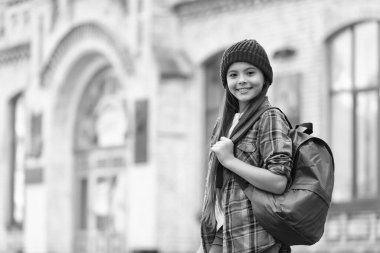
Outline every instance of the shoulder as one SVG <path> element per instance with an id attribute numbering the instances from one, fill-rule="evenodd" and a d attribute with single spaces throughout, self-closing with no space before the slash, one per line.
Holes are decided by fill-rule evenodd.
<path id="1" fill-rule="evenodd" d="M 274 107 L 265 111 L 260 118 L 260 124 L 261 126 L 265 125 L 269 125 L 268 124 L 273 127 L 279 127 L 281 126 L 289 129 L 290 127 L 287 119 L 285 115 L 282 111 L 277 108 L 274 108 Z"/>
<path id="2" fill-rule="evenodd" d="M 268 109 L 262 114 L 262 117 L 283 117 L 284 115 L 284 113 L 279 109 L 275 107 L 272 107 Z"/>

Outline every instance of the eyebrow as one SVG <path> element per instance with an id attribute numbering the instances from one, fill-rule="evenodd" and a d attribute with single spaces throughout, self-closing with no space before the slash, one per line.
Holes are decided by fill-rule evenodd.
<path id="1" fill-rule="evenodd" d="M 248 67 L 244 70 L 247 70 L 252 69 L 257 70 L 258 68 L 254 66 L 249 66 L 251 67 Z"/>
<path id="2" fill-rule="evenodd" d="M 258 68 L 254 66 L 250 66 L 248 67 L 243 69 L 243 71 L 246 71 L 251 69 L 255 70 L 259 69 Z M 235 72 L 239 70 L 232 69 L 228 71 L 227 74 L 231 72 Z"/>

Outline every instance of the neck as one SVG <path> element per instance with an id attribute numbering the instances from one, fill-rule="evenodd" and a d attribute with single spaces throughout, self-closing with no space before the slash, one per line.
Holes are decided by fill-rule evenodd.
<path id="1" fill-rule="evenodd" d="M 249 103 L 239 103 L 239 113 L 242 113 L 246 111 L 249 106 Z"/>

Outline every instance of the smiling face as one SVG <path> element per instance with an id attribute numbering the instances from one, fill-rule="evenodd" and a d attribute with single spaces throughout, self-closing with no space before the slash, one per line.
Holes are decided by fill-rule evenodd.
<path id="1" fill-rule="evenodd" d="M 229 66 L 227 73 L 227 84 L 230 91 L 239 102 L 239 111 L 242 112 L 246 107 L 250 100 L 254 99 L 255 97 L 259 95 L 263 88 L 265 79 L 262 71 L 253 65 L 245 62 L 235 62 Z"/>

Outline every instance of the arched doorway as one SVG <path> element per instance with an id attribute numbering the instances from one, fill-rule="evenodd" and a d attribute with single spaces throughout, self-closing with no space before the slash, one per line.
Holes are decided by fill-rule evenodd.
<path id="1" fill-rule="evenodd" d="M 120 185 L 128 186 L 122 182 L 126 177 L 126 169 L 133 162 L 125 157 L 132 157 L 134 136 L 127 138 L 120 133 L 128 128 L 126 112 L 117 125 L 108 125 L 127 109 L 130 113 L 134 99 L 131 92 L 126 92 L 127 86 L 135 76 L 128 51 L 120 39 L 103 27 L 92 24 L 82 24 L 71 29 L 58 43 L 41 74 L 41 87 L 46 91 L 46 108 L 47 136 L 44 148 L 46 160 L 46 203 L 48 207 L 46 213 L 46 240 L 48 251 L 57 252 L 116 252 L 125 251 L 128 247 L 126 240 L 129 235 L 124 222 L 118 222 L 113 235 L 109 219 L 127 220 L 128 208 L 124 205 L 126 201 L 115 202 L 115 192 L 120 192 Z M 111 203 L 113 215 L 102 212 L 101 203 Z M 96 205 L 95 200 L 101 199 L 100 195 L 106 196 Z M 123 110 L 121 104 L 128 103 Z M 125 148 L 128 142 L 130 148 Z"/>
<path id="2" fill-rule="evenodd" d="M 126 105 L 123 95 L 122 87 L 113 70 L 108 66 L 97 72 L 88 83 L 80 100 L 75 123 L 74 141 L 75 197 L 75 252 L 108 253 L 124 252 L 126 247 L 125 237 L 126 227 L 125 173 L 126 167 L 126 134 L 128 127 L 128 122 L 126 110 Z"/>

